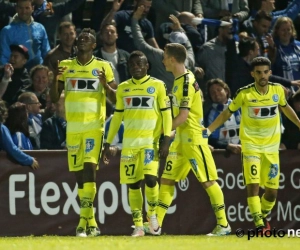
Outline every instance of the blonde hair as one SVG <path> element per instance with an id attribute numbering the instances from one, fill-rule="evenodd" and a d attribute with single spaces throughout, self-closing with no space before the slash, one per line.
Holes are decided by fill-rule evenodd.
<path id="1" fill-rule="evenodd" d="M 297 36 L 297 34 L 292 20 L 288 17 L 281 17 L 277 19 L 274 25 L 273 33 L 272 34 L 273 38 L 279 38 L 278 31 L 282 24 L 286 24 L 287 23 L 291 25 L 292 31 L 292 35 L 295 39 Z"/>

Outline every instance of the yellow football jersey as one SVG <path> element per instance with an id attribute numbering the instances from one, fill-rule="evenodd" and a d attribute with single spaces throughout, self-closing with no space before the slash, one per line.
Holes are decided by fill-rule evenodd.
<path id="1" fill-rule="evenodd" d="M 97 70 L 101 70 L 104 68 L 108 84 L 114 80 L 113 70 L 110 63 L 99 58 L 93 57 L 87 64 L 83 65 L 75 58 L 61 61 L 58 67 L 67 67 L 63 74 L 59 77 L 59 81 L 64 81 L 65 99 L 65 106 L 67 125 L 67 133 L 75 133 L 98 129 L 103 129 L 106 111 L 106 92 L 99 80 Z"/>
<path id="2" fill-rule="evenodd" d="M 161 112 L 169 112 L 170 125 L 171 123 L 171 119 L 170 102 L 165 85 L 163 82 L 148 75 L 138 80 L 132 78 L 124 82 L 119 85 L 116 94 L 117 100 L 115 112 L 123 112 L 124 129 L 123 142 L 123 148 L 140 148 L 149 146 L 153 146 L 153 143 L 157 143 L 162 131 L 162 116 Z M 114 125 L 112 121 L 108 137 L 110 137 L 110 133 Z"/>
<path id="3" fill-rule="evenodd" d="M 203 113 L 203 109 L 202 100 L 199 87 L 192 72 L 188 71 L 186 73 L 175 79 L 171 98 L 172 116 L 175 117 L 177 116 L 182 108 L 189 109 L 189 114 L 187 120 L 183 124 L 176 128 L 176 132 L 175 141 L 179 140 L 182 143 L 186 143 L 198 145 L 208 144 L 207 138 L 203 138 L 202 131 L 204 128 Z"/>
<path id="4" fill-rule="evenodd" d="M 278 152 L 281 134 L 280 111 L 279 113 L 278 105 L 282 106 L 286 106 L 287 104 L 283 88 L 280 84 L 273 83 L 269 83 L 267 93 L 263 95 L 256 88 L 254 83 L 253 83 L 238 90 L 238 92 L 229 106 L 229 110 L 233 112 L 237 110 L 241 107 L 242 117 L 241 115 L 240 132 L 240 136 L 243 152 L 247 152 L 274 153 Z"/>

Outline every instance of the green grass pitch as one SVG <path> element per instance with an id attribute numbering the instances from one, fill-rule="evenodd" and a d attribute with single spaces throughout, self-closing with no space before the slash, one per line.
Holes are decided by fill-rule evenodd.
<path id="1" fill-rule="evenodd" d="M 224 250 L 241 250 L 245 249 L 254 250 L 277 250 L 289 249 L 293 250 L 298 249 L 300 241 L 297 237 L 293 238 L 283 237 L 285 238 L 272 237 L 254 238 L 248 241 L 247 236 L 239 238 L 234 235 L 222 237 L 210 237 L 202 235 L 196 236 L 176 236 L 165 235 L 161 236 L 147 236 L 138 238 L 134 238 L 129 236 L 102 236 L 94 238 L 84 238 L 60 236 L 25 237 L 0 237 L 0 249 L 10 250 L 14 249 L 21 250 L 149 250 L 190 250 L 206 249 L 211 250 L 219 249 Z"/>

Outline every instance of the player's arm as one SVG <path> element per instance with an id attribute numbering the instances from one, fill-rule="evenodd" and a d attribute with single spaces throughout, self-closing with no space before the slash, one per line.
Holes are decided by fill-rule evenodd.
<path id="1" fill-rule="evenodd" d="M 207 133 L 208 131 L 208 136 L 214 131 L 228 120 L 232 114 L 232 113 L 228 108 L 222 112 L 208 127 L 207 130 L 208 130 Z"/>
<path id="2" fill-rule="evenodd" d="M 289 104 L 285 105 L 287 106 L 280 106 L 280 108 L 286 117 L 291 121 L 300 129 L 300 121 L 294 110 L 291 108 Z"/>
<path id="3" fill-rule="evenodd" d="M 115 82 L 113 72 L 110 64 L 109 63 L 107 67 L 102 67 L 102 70 L 98 70 L 98 74 L 101 85 L 102 85 L 106 92 L 106 94 L 110 101 L 114 104 L 116 103 L 116 90 L 117 86 Z"/>
<path id="4" fill-rule="evenodd" d="M 118 90 L 116 96 L 117 100 L 116 107 L 114 114 L 110 123 L 110 125 L 106 141 L 106 143 L 104 143 L 103 158 L 104 163 L 107 164 L 109 163 L 109 159 L 110 145 L 119 129 L 123 119 L 124 109 L 122 98 L 121 94 L 122 94 L 120 90 Z"/>
<path id="5" fill-rule="evenodd" d="M 54 70 L 53 74 L 54 72 L 53 82 L 50 89 L 50 97 L 52 102 L 54 103 L 58 102 L 61 94 L 64 88 L 63 74 L 66 69 L 66 67 L 60 65 L 59 60 L 57 66 L 58 64 L 57 70 Z"/>
<path id="6" fill-rule="evenodd" d="M 172 127 L 172 116 L 170 106 L 170 99 L 167 95 L 167 89 L 165 84 L 161 86 L 160 91 L 158 97 L 158 102 L 160 109 L 162 117 L 163 131 L 164 135 L 162 143 L 160 144 L 159 151 L 159 156 L 163 158 L 167 157 L 169 153 L 169 148 L 171 137 L 170 138 Z"/>
<path id="7" fill-rule="evenodd" d="M 173 119 L 172 124 L 172 130 L 176 129 L 177 127 L 181 125 L 187 120 L 189 113 L 189 109 L 187 108 L 180 108 L 179 114 Z"/>
<path id="8" fill-rule="evenodd" d="M 113 82 L 109 82 L 106 87 L 105 89 L 107 94 L 107 96 L 112 103 L 115 104 L 116 102 L 116 91 L 117 83 L 116 85 L 115 81 L 111 81 Z"/>

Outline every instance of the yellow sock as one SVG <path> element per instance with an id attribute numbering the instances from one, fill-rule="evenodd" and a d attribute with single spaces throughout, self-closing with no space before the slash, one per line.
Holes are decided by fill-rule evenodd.
<path id="1" fill-rule="evenodd" d="M 265 199 L 264 194 L 261 198 L 261 207 L 262 217 L 264 218 L 268 217 L 267 216 L 274 206 L 276 202 L 276 200 L 272 202 L 268 201 Z"/>
<path id="2" fill-rule="evenodd" d="M 264 226 L 263 219 L 262 221 L 261 205 L 259 196 L 252 196 L 254 197 L 249 197 L 248 196 L 247 201 L 251 215 L 252 215 L 255 226 L 258 227 Z"/>
<path id="3" fill-rule="evenodd" d="M 78 188 L 78 196 L 80 201 L 81 201 L 83 194 L 83 188 Z"/>
<path id="4" fill-rule="evenodd" d="M 90 214 L 90 210 L 93 209 L 93 203 L 96 192 L 96 184 L 93 182 L 89 182 L 91 183 L 84 183 L 82 195 L 82 197 L 80 201 L 80 219 L 79 223 L 77 227 L 81 227 L 85 229 L 87 225 L 88 219 Z"/>
<path id="5" fill-rule="evenodd" d="M 215 214 L 217 220 L 217 224 L 218 224 L 225 227 L 228 225 L 228 222 L 226 218 L 225 208 L 224 199 L 223 193 L 218 183 L 216 181 L 216 183 L 209 187 L 210 188 L 205 189 L 210 199 L 211 204 Z"/>
<path id="6" fill-rule="evenodd" d="M 94 208 L 92 204 L 92 208 L 91 206 L 88 219 L 88 226 L 91 227 L 98 227 L 97 223 L 95 219 L 94 212 Z M 94 184 L 93 189 L 95 190 L 93 198 L 93 202 L 96 194 L 96 183 L 92 183 Z"/>
<path id="7" fill-rule="evenodd" d="M 133 219 L 133 221 L 136 227 L 143 227 L 143 218 L 142 214 L 143 198 L 142 194 L 141 189 L 130 189 L 129 187 L 129 202 Z"/>
<path id="8" fill-rule="evenodd" d="M 159 186 L 157 182 L 155 186 L 156 187 L 151 188 L 146 185 L 145 188 L 145 193 L 147 198 L 148 210 L 147 215 L 148 217 L 156 214 L 156 209 L 158 202 Z"/>
<path id="9" fill-rule="evenodd" d="M 159 194 L 158 204 L 156 209 L 157 217 L 158 221 L 160 226 L 162 226 L 163 221 L 168 209 L 172 202 L 175 188 L 174 186 L 166 185 L 162 185 L 164 184 L 160 185 Z"/>

